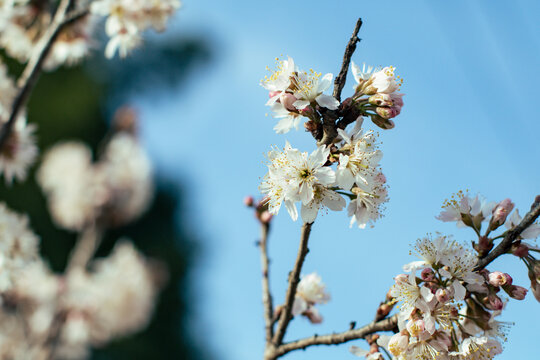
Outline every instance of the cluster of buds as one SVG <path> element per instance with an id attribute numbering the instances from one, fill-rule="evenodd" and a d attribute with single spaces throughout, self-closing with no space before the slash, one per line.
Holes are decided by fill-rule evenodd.
<path id="1" fill-rule="evenodd" d="M 398 92 L 404 80 L 395 75 L 395 68 L 391 66 L 378 69 L 374 69 L 370 66 L 363 65 L 362 69 L 353 62 L 352 67 L 354 77 L 357 82 L 355 89 L 355 93 L 351 99 L 351 105 L 356 107 L 362 115 L 369 116 L 376 125 L 384 129 L 392 129 L 395 125 L 391 119 L 399 115 L 403 106 L 403 94 Z"/>
<path id="2" fill-rule="evenodd" d="M 252 196 L 246 196 L 244 199 L 244 205 L 255 210 L 254 214 L 257 219 L 263 224 L 269 224 L 271 221 L 273 216 L 268 210 L 268 204 L 269 198 L 265 197 L 256 203 Z"/>

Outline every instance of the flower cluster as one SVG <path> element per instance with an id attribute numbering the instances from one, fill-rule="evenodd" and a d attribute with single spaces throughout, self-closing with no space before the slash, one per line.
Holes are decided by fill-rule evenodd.
<path id="1" fill-rule="evenodd" d="M 343 131 L 339 131 L 344 142 L 340 149 L 331 155 L 330 149 L 325 146 L 318 147 L 313 153 L 309 155 L 291 147 L 288 143 L 282 151 L 275 149 L 268 153 L 269 171 L 264 178 L 260 188 L 262 192 L 268 196 L 268 209 L 271 214 L 277 214 L 283 202 L 293 220 L 298 218 L 295 202 L 301 202 L 301 218 L 306 224 L 314 221 L 319 210 L 324 207 L 336 211 L 342 210 L 346 203 L 341 194 L 347 195 L 351 200 L 348 209 L 351 220 L 351 227 L 356 221 L 361 228 L 380 217 L 381 204 L 387 200 L 386 179 L 378 167 L 378 163 L 382 156 L 376 145 L 374 133 L 356 129 L 349 135 Z M 338 164 L 336 170 L 329 166 L 333 162 L 329 159 L 337 160 Z M 339 189 L 346 191 L 338 193 Z"/>
<path id="2" fill-rule="evenodd" d="M 156 0 L 152 1 L 142 0 L 96 0 L 91 5 L 91 13 L 94 14 L 107 17 L 105 26 L 106 32 L 110 39 L 106 48 L 105 53 L 108 58 L 112 58 L 117 51 L 121 57 L 127 56 L 131 50 L 138 46 L 142 42 L 141 33 L 147 29 L 152 28 L 158 31 L 164 31 L 169 18 L 181 5 L 180 0 Z"/>
<path id="3" fill-rule="evenodd" d="M 155 272 L 144 257 L 128 241 L 120 242 L 109 256 L 93 262 L 90 272 L 82 268 L 76 268 L 65 276 L 54 274 L 38 254 L 39 238 L 30 230 L 27 217 L 11 212 L 4 204 L 0 204 L 0 253 L 0 297 L 3 305 L 0 309 L 0 336 L 3 340 L 0 344 L 0 358 L 40 358 L 50 350 L 47 339 L 51 336 L 51 329 L 59 328 L 58 346 L 54 358 L 85 359 L 88 352 L 88 345 L 99 346 L 115 338 L 138 331 L 146 325 L 152 312 L 155 297 L 159 288 Z"/>
<path id="4" fill-rule="evenodd" d="M 329 145 L 321 145 L 310 155 L 293 148 L 288 142 L 283 150 L 274 149 L 268 153 L 268 171 L 259 189 L 267 196 L 269 214 L 277 214 L 283 203 L 294 221 L 298 216 L 295 203 L 301 202 L 301 219 L 306 223 L 314 222 L 320 208 L 328 208 L 335 211 L 341 211 L 347 204 L 343 196 L 349 197 L 348 214 L 351 218 L 350 225 L 357 223 L 360 229 L 382 217 L 383 204 L 388 200 L 386 178 L 380 169 L 379 163 L 383 153 L 378 149 L 377 136 L 373 131 L 362 131 L 363 116 L 370 116 L 374 123 L 385 129 L 392 128 L 382 123 L 399 113 L 403 105 L 402 94 L 395 93 L 400 86 L 391 67 L 380 71 L 360 74 L 353 63 L 353 70 L 359 83 L 355 88 L 355 94 L 341 103 L 331 95 L 323 94 L 332 84 L 333 74 L 323 75 L 313 70 L 300 71 L 290 56 L 286 61 L 277 59 L 277 68 L 260 83 L 269 93 L 270 98 L 267 103 L 272 109 L 275 117 L 280 119 L 274 129 L 278 133 L 284 133 L 299 127 L 301 116 L 308 119 L 305 126 L 318 140 L 321 135 L 322 124 L 328 111 L 335 111 L 338 117 L 354 117 L 350 124 L 356 120 L 354 128 L 348 133 L 344 130 L 346 126 L 336 128 L 336 135 Z M 394 109 L 394 115 L 383 117 L 378 109 Z M 384 99 L 374 105 L 370 99 L 375 96 Z M 388 100 L 385 96 L 392 96 L 394 100 Z"/>
<path id="5" fill-rule="evenodd" d="M 35 129 L 35 125 L 27 125 L 26 116 L 24 113 L 18 116 L 13 127 L 4 144 L 0 149 L 0 172 L 4 177 L 6 183 L 11 184 L 14 179 L 21 181 L 26 178 L 29 166 L 33 164 L 37 156 L 38 152 L 34 136 Z M 0 62 L 0 126 L 3 126 L 9 119 L 12 104 L 16 94 L 16 89 L 14 84 L 8 73 L 5 65 Z"/>
<path id="6" fill-rule="evenodd" d="M 331 95 L 324 94 L 332 84 L 333 74 L 329 73 L 324 75 L 311 69 L 307 71 L 303 71 L 298 68 L 292 58 L 288 57 L 287 61 L 276 58 L 277 66 L 272 72 L 261 81 L 261 85 L 269 92 L 269 99 L 266 105 L 270 106 L 275 118 L 280 119 L 274 129 L 277 133 L 287 133 L 293 128 L 298 129 L 302 117 L 307 118 L 306 129 L 321 123 L 324 111 L 335 110 L 347 108 L 348 111 L 357 113 L 357 116 L 369 116 L 376 125 L 384 129 L 394 128 L 394 124 L 390 119 L 399 115 L 403 106 L 403 94 L 397 92 L 401 86 L 402 80 L 394 74 L 396 68 L 386 67 L 373 72 L 373 67 L 361 70 L 353 62 L 352 66 L 353 74 L 357 82 L 354 95 L 341 103 Z"/>
<path id="7" fill-rule="evenodd" d="M 107 145 L 99 162 L 93 163 L 91 151 L 86 145 L 76 142 L 68 142 L 57 145 L 47 152 L 38 173 L 38 180 L 48 198 L 49 209 L 56 223 L 61 227 L 72 230 L 80 230 L 96 221 L 108 226 L 117 226 L 133 220 L 143 213 L 152 198 L 153 192 L 152 167 L 146 153 L 132 134 L 122 131 L 113 136 Z"/>
<path id="8" fill-rule="evenodd" d="M 330 296 L 326 291 L 324 283 L 319 275 L 315 273 L 310 274 L 302 277 L 298 285 L 295 298 L 293 305 L 292 312 L 294 316 L 302 315 L 308 318 L 311 323 L 321 323 L 323 319 L 315 305 L 318 304 L 324 304 L 330 300 Z"/>
<path id="9" fill-rule="evenodd" d="M 504 303 L 498 294 L 502 288 L 512 298 L 521 300 L 525 297 L 526 289 L 512 284 L 512 278 L 507 274 L 475 269 L 478 260 L 472 251 L 465 248 L 450 237 L 438 235 L 434 238 L 431 236 L 418 240 L 414 252 L 421 260 L 405 265 L 404 269 L 411 273 L 398 275 L 390 293 L 399 303 L 398 325 L 400 332 L 390 337 L 384 336 L 379 339 L 378 344 L 384 347 L 398 360 L 416 359 L 429 360 L 435 359 L 450 360 L 481 360 L 490 359 L 501 352 L 508 324 L 495 319 L 504 308 Z M 416 271 L 421 269 L 420 277 L 416 277 Z"/>

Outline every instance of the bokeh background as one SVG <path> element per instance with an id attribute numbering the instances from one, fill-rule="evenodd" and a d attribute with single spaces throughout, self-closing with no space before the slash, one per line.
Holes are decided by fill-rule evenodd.
<path id="1" fill-rule="evenodd" d="M 540 189 L 539 133 L 537 88 L 540 63 L 540 1 L 518 0 L 510 2 L 482 0 L 430 1 L 284 1 L 262 2 L 246 1 L 186 0 L 165 35 L 149 35 L 145 46 L 126 61 L 105 62 L 99 50 L 84 66 L 45 75 L 33 95 L 29 110 L 30 121 L 38 123 L 42 151 L 61 139 L 82 139 L 97 147 L 117 106 L 128 104 L 139 111 L 142 137 L 156 166 L 159 190 L 153 207 L 139 222 L 112 235 L 127 234 L 149 255 L 167 260 L 172 276 L 150 328 L 133 338 L 120 340 L 94 353 L 94 359 L 199 359 L 248 360 L 261 358 L 264 345 L 258 250 L 255 245 L 259 232 L 258 223 L 242 203 L 244 195 L 258 195 L 257 187 L 265 172 L 264 155 L 272 145 L 282 146 L 286 139 L 305 152 L 314 150 L 314 141 L 302 131 L 277 136 L 272 130 L 276 120 L 266 115 L 266 92 L 258 84 L 277 55 L 290 56 L 303 68 L 338 74 L 343 52 L 358 16 L 365 20 L 354 62 L 376 65 L 394 65 L 404 80 L 405 106 L 393 130 L 381 132 L 384 170 L 390 186 L 390 199 L 383 219 L 372 229 L 349 228 L 345 212 L 319 215 L 314 227 L 304 273 L 318 271 L 331 293 L 333 301 L 319 307 L 326 321 L 314 326 L 304 319 L 293 320 L 286 339 L 346 330 L 351 322 L 368 323 L 403 264 L 410 261 L 410 244 L 427 233 L 441 231 L 468 244 L 475 234 L 435 220 L 444 199 L 462 188 L 497 201 L 509 196 L 524 215 Z M 0 193 L 12 209 L 29 211 L 34 229 L 43 238 L 43 251 L 55 269 L 61 269 L 74 239 L 72 234 L 53 229 L 40 190 L 31 182 Z M 284 210 L 273 221 L 269 244 L 272 261 L 271 283 L 276 305 L 283 301 L 288 272 L 295 259 L 301 223 L 292 222 Z M 511 301 L 501 320 L 515 322 L 500 360 L 536 356 L 534 340 L 540 330 L 540 306 L 531 295 L 524 302 Z M 345 346 L 309 349 L 286 356 L 291 360 L 354 359 Z M 516 284 L 529 287 L 524 264 L 509 256 L 495 261 L 489 269 L 510 272 Z M 351 95 L 353 81 L 351 76 L 342 96 Z M 106 240 L 100 250 L 103 255 L 111 248 Z"/>

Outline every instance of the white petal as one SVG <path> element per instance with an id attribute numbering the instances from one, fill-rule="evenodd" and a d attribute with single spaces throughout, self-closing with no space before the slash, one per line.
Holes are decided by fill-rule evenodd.
<path id="1" fill-rule="evenodd" d="M 317 204 L 309 203 L 311 204 L 306 205 L 302 205 L 301 210 L 301 216 L 304 223 L 313 223 L 315 220 L 317 216 L 319 208 Z"/>
<path id="2" fill-rule="evenodd" d="M 310 102 L 306 100 L 298 100 L 294 102 L 293 105 L 294 106 L 299 110 L 301 110 L 305 108 L 309 105 L 310 105 Z"/>
<path id="3" fill-rule="evenodd" d="M 456 279 L 453 283 L 454 293 L 455 291 L 454 298 L 459 301 L 465 300 L 464 299 L 466 294 L 466 290 L 464 286 L 457 280 Z"/>
<path id="4" fill-rule="evenodd" d="M 321 78 L 318 84 L 318 90 L 319 92 L 323 92 L 327 90 L 331 85 L 332 84 L 333 74 L 331 73 L 327 73 Z"/>
<path id="5" fill-rule="evenodd" d="M 298 217 L 298 212 L 295 203 L 291 201 L 287 200 L 284 203 L 285 206 L 287 210 L 293 221 L 296 221 Z"/>
<path id="6" fill-rule="evenodd" d="M 339 106 L 339 101 L 332 96 L 324 94 L 321 94 L 315 99 L 318 104 L 323 107 L 325 107 L 331 110 L 336 110 Z"/>

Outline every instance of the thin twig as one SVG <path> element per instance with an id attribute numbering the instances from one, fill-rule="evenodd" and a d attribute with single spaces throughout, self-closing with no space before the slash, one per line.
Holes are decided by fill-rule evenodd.
<path id="1" fill-rule="evenodd" d="M 266 222 L 261 224 L 261 238 L 260 243 L 262 275 L 262 298 L 264 309 L 264 316 L 266 332 L 266 342 L 269 343 L 272 341 L 273 333 L 273 306 L 272 297 L 269 284 L 269 262 L 267 244 L 270 224 Z"/>
<path id="2" fill-rule="evenodd" d="M 0 148 L 2 148 L 9 137 L 19 115 L 26 104 L 29 97 L 37 81 L 42 70 L 43 64 L 49 54 L 54 42 L 63 28 L 86 15 L 86 11 L 78 11 L 72 15 L 67 14 L 69 9 L 74 8 L 75 0 L 62 0 L 59 5 L 52 21 L 44 34 L 38 42 L 23 72 L 17 81 L 18 92 L 14 99 L 9 117 L 6 123 L 0 130 Z"/>
<path id="3" fill-rule="evenodd" d="M 357 35 L 362 25 L 362 21 L 360 17 L 357 21 L 354 31 L 347 45 L 344 53 L 343 60 L 340 71 L 334 82 L 334 87 L 333 96 L 339 101 L 341 101 L 341 93 L 345 84 L 348 71 L 352 56 L 356 48 L 357 44 L 360 40 Z M 322 137 L 317 144 L 318 146 L 325 145 L 327 146 L 333 143 L 338 134 L 336 126 L 336 121 L 343 113 L 342 108 L 336 111 L 328 110 L 324 110 L 323 114 L 323 123 L 322 128 L 323 132 Z"/>
<path id="4" fill-rule="evenodd" d="M 357 44 L 360 40 L 358 37 L 358 33 L 362 25 L 362 20 L 360 17 L 357 21 L 355 28 L 351 37 L 346 47 L 340 72 L 335 79 L 334 84 L 334 90 L 333 95 L 339 102 L 341 99 L 341 93 L 345 84 L 347 74 L 351 59 L 354 52 L 356 48 Z"/>
<path id="5" fill-rule="evenodd" d="M 509 252 L 513 243 L 526 228 L 533 224 L 536 219 L 540 216 L 540 194 L 535 200 L 531 207 L 531 210 L 527 213 L 519 224 L 507 233 L 497 247 L 496 247 L 484 257 L 479 260 L 477 265 L 476 270 L 483 269 L 498 257 L 504 254 Z"/>
<path id="6" fill-rule="evenodd" d="M 325 335 L 315 335 L 311 337 L 283 344 L 275 349 L 274 356 L 276 358 L 295 350 L 304 349 L 311 346 L 320 345 L 339 345 L 353 340 L 365 338 L 367 336 L 380 331 L 392 331 L 397 325 L 397 314 L 391 317 L 377 322 L 374 321 L 369 324 L 357 329 L 349 330 L 344 332 Z"/>
<path id="7" fill-rule="evenodd" d="M 299 248 L 295 264 L 289 275 L 289 283 L 286 295 L 286 299 L 273 340 L 274 345 L 277 346 L 281 345 L 289 323 L 292 318 L 292 309 L 296 292 L 300 277 L 300 275 L 305 258 L 308 252 L 308 244 L 309 236 L 311 231 L 312 223 L 305 223 L 302 228 Z"/>
<path id="8" fill-rule="evenodd" d="M 83 230 L 70 256 L 66 270 L 66 275 L 76 268 L 85 268 L 94 255 L 101 241 L 102 234 L 102 230 L 97 224 L 93 223 Z"/>

